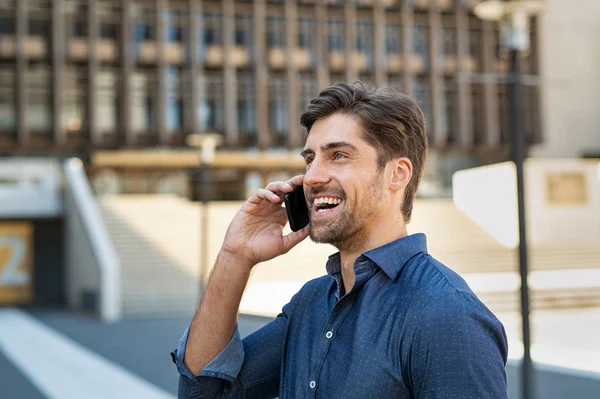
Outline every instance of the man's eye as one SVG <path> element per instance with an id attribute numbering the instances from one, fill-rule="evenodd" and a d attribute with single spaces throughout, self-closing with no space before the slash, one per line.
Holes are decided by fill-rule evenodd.
<path id="1" fill-rule="evenodd" d="M 334 154 L 333 159 L 338 160 L 339 160 L 347 158 L 345 154 L 338 152 Z"/>
<path id="2" fill-rule="evenodd" d="M 305 158 L 305 161 L 306 165 L 310 165 L 313 162 L 314 158 L 315 157 L 307 157 L 309 158 Z"/>

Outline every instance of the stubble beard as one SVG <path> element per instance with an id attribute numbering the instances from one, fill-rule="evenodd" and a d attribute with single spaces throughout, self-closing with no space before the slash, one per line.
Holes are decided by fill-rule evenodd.
<path id="1" fill-rule="evenodd" d="M 334 220 L 322 226 L 322 220 L 315 226 L 309 223 L 309 236 L 313 242 L 331 244 L 339 250 L 343 251 L 358 247 L 365 241 L 369 233 L 367 226 L 378 214 L 380 205 L 379 201 L 382 195 L 381 181 L 383 177 L 381 173 L 376 173 L 366 189 L 366 195 L 363 201 L 356 203 L 354 209 L 348 207 L 348 203 L 345 201 L 336 208 L 338 214 Z M 347 198 L 344 194 L 343 198 Z"/>

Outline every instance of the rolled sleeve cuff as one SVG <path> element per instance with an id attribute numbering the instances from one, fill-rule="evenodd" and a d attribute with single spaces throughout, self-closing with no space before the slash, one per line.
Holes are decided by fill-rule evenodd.
<path id="1" fill-rule="evenodd" d="M 237 377 L 240 371 L 244 361 L 244 350 L 238 326 L 236 325 L 235 331 L 231 339 L 219 354 L 211 360 L 195 377 L 184 362 L 184 358 L 189 332 L 189 325 L 186 329 L 178 345 L 171 354 L 174 363 L 176 364 L 178 372 L 182 375 L 192 379 L 203 376 L 214 377 L 226 380 L 230 382 L 234 381 Z"/>

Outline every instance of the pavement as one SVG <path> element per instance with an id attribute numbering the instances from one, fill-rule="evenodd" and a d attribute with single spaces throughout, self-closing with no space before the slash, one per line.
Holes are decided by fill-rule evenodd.
<path id="1" fill-rule="evenodd" d="M 112 324 L 105 324 L 90 316 L 59 310 L 0 308 L 0 399 L 36 399 L 157 398 L 164 399 L 176 397 L 178 376 L 169 353 L 176 344 L 192 317 L 152 319 L 131 319 Z M 600 327 L 600 308 L 589 309 L 537 312 L 532 318 L 534 345 L 532 351 L 537 371 L 538 399 L 566 398 L 600 399 L 600 368 L 596 369 L 600 360 L 600 342 L 597 338 Z M 498 315 L 505 325 L 511 348 L 511 359 L 507 368 L 510 398 L 519 399 L 519 314 L 509 313 Z M 271 319 L 264 317 L 241 315 L 238 322 L 243 336 L 259 328 Z M 564 370 L 564 362 L 571 367 Z"/>

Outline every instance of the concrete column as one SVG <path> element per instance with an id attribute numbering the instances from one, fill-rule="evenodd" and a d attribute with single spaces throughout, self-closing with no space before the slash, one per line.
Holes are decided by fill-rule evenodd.
<path id="1" fill-rule="evenodd" d="M 224 117 L 225 137 L 226 145 L 232 147 L 238 146 L 237 108 L 237 93 L 236 70 L 233 61 L 233 57 L 235 26 L 234 0 L 222 0 L 224 52 Z"/>
<path id="2" fill-rule="evenodd" d="M 354 63 L 354 57 L 356 42 L 355 44 L 356 28 L 356 8 L 354 0 L 346 0 L 344 7 L 345 47 L 346 82 L 352 82 L 358 79 L 358 73 Z"/>
<path id="3" fill-rule="evenodd" d="M 470 84 L 467 79 L 457 79 L 458 123 L 458 146 L 465 148 L 469 148 L 474 146 L 473 121 L 471 115 L 473 111 Z M 468 26 L 468 15 L 464 4 L 460 2 L 456 2 L 455 10 L 456 44 L 457 74 L 464 78 L 469 72 L 466 67 L 466 62 L 469 56 L 468 45 L 469 45 L 468 36 L 469 29 Z"/>
<path id="4" fill-rule="evenodd" d="M 16 60 L 15 83 L 16 105 L 17 133 L 19 143 L 27 145 L 30 140 L 30 134 L 28 129 L 26 116 L 27 112 L 26 85 L 26 72 L 28 63 L 25 57 L 25 38 L 27 34 L 27 0 L 21 0 L 16 2 L 16 29 L 15 52 Z"/>
<path id="5" fill-rule="evenodd" d="M 295 60 L 295 56 L 297 44 L 297 11 L 296 0 L 286 0 L 285 4 L 286 38 L 287 71 L 286 69 L 287 79 L 288 121 L 289 130 L 288 131 L 288 148 L 294 148 L 302 145 L 302 138 L 300 137 L 299 120 L 299 83 L 298 72 Z"/>
<path id="6" fill-rule="evenodd" d="M 432 119 L 431 130 L 431 135 L 434 147 L 443 147 L 448 143 L 447 130 L 443 129 L 442 122 L 445 116 L 445 93 L 443 73 L 441 59 L 442 61 L 441 42 L 441 17 L 439 7 L 437 2 L 430 3 L 429 18 L 429 33 L 430 39 L 429 56 L 430 60 L 429 65 L 430 91 Z"/>
<path id="7" fill-rule="evenodd" d="M 136 140 L 133 133 L 131 119 L 131 106 L 132 102 L 131 83 L 134 65 L 133 52 L 132 27 L 132 8 L 133 4 L 128 0 L 123 0 L 121 48 L 121 73 L 120 88 L 121 92 L 120 101 L 121 108 L 120 117 L 120 136 L 118 140 L 124 140 L 125 144 L 129 146 L 134 145 Z M 121 141 L 119 145 L 123 144 Z"/>
<path id="8" fill-rule="evenodd" d="M 158 137 L 158 142 L 162 145 L 166 145 L 170 144 L 171 138 L 171 134 L 167 131 L 166 124 L 167 100 L 167 81 L 166 44 L 167 28 L 166 24 L 168 7 L 167 0 L 155 0 L 156 19 L 155 19 L 157 35 L 156 42 L 157 50 L 157 88 L 156 92 L 158 101 L 155 102 L 153 110 L 156 116 L 156 130 Z"/>
<path id="9" fill-rule="evenodd" d="M 487 80 L 484 85 L 485 119 L 485 129 L 487 134 L 485 141 L 487 147 L 492 148 L 498 148 L 501 144 L 501 136 L 499 116 L 498 94 L 497 90 L 496 83 Z M 490 73 L 494 71 L 495 67 L 495 63 L 494 28 L 492 22 L 483 21 L 483 39 L 481 43 L 481 50 L 483 53 L 483 72 Z"/>
<path id="10" fill-rule="evenodd" d="M 380 0 L 375 0 L 373 11 L 374 33 L 374 43 L 375 77 L 375 82 L 378 87 L 383 87 L 387 86 L 387 72 L 386 55 L 385 24 L 386 21 L 384 3 Z"/>
<path id="11" fill-rule="evenodd" d="M 254 0 L 254 32 L 255 66 L 255 71 L 256 118 L 257 124 L 258 145 L 260 149 L 267 149 L 271 144 L 271 137 L 269 132 L 268 109 L 268 76 L 266 40 L 266 7 L 265 0 Z"/>
<path id="12" fill-rule="evenodd" d="M 321 90 L 329 86 L 330 82 L 329 62 L 328 51 L 328 41 L 327 8 L 325 0 L 316 0 L 316 57 L 317 71 L 316 69 L 318 89 Z"/>
<path id="13" fill-rule="evenodd" d="M 98 41 L 99 33 L 99 24 L 97 16 L 97 0 L 88 0 L 87 20 L 88 26 L 88 56 L 87 87 L 86 108 L 85 112 L 87 129 L 89 136 L 89 140 L 93 147 L 99 146 L 102 140 L 96 128 L 96 89 L 95 80 L 99 71 L 99 65 L 96 52 L 96 45 Z"/>
<path id="14" fill-rule="evenodd" d="M 411 67 L 411 60 L 413 53 L 413 45 L 414 35 L 413 31 L 414 27 L 414 18 L 413 5 L 411 1 L 404 1 L 402 11 L 402 30 L 403 62 L 404 66 L 403 71 L 404 87 L 404 92 L 411 97 L 414 97 L 414 74 Z"/>
<path id="15" fill-rule="evenodd" d="M 65 47 L 64 24 L 63 13 L 61 9 L 61 0 L 52 0 L 52 7 L 52 78 L 52 105 L 53 127 L 53 136 L 55 145 L 60 146 L 65 146 L 67 137 L 65 129 L 62 124 L 63 98 L 63 90 L 64 88 L 63 81 L 65 62 Z"/>
<path id="16" fill-rule="evenodd" d="M 184 108 L 186 117 L 186 131 L 195 134 L 200 133 L 200 128 L 198 114 L 198 110 L 202 100 L 201 97 L 203 94 L 199 92 L 198 87 L 201 80 L 203 72 L 198 62 L 199 58 L 200 36 L 202 29 L 203 22 L 201 17 L 202 13 L 202 1 L 194 0 L 189 0 L 189 8 L 190 12 L 188 21 L 189 27 L 187 40 L 189 44 L 190 52 L 187 65 L 189 74 L 190 86 L 186 89 L 189 96 L 190 103 Z"/>

